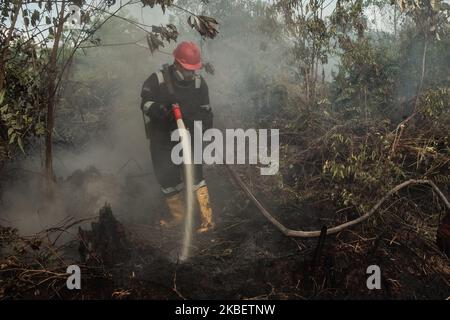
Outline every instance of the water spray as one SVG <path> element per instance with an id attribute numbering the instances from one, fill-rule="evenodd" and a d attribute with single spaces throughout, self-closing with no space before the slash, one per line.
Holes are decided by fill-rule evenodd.
<path id="1" fill-rule="evenodd" d="M 191 154 L 191 143 L 190 138 L 182 118 L 181 110 L 178 104 L 172 104 L 172 112 L 178 128 L 183 152 L 184 175 L 185 189 L 185 194 L 186 214 L 184 236 L 181 256 L 180 257 L 180 261 L 185 261 L 189 256 L 189 250 L 191 246 L 192 238 L 193 214 L 194 201 L 193 190 L 193 166 Z"/>

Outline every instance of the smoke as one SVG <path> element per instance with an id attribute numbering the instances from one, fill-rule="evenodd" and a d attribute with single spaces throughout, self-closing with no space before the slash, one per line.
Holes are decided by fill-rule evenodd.
<path id="1" fill-rule="evenodd" d="M 98 34 L 104 46 L 87 49 L 75 58 L 72 69 L 64 86 L 57 110 L 54 159 L 54 170 L 57 177 L 57 185 L 53 198 L 47 199 L 44 195 L 40 153 L 31 154 L 24 160 L 15 162 L 14 167 L 21 170 L 9 170 L 9 178 L 2 181 L 3 192 L 0 207 L 0 223 L 13 225 L 26 234 L 30 234 L 52 226 L 69 216 L 79 219 L 94 216 L 105 202 L 111 204 L 113 213 L 125 222 L 155 223 L 165 211 L 161 193 L 152 171 L 148 141 L 145 134 L 140 106 L 140 90 L 145 79 L 163 64 L 172 62 L 172 56 L 162 53 L 151 54 L 146 48 L 145 33 L 120 19 L 111 19 Z M 258 29 L 257 23 L 249 24 L 249 15 L 241 12 L 231 12 L 222 17 L 220 33 L 217 39 L 202 41 L 193 31 L 183 33 L 178 40 L 193 40 L 201 45 L 205 61 L 212 63 L 215 69 L 215 75 L 203 74 L 209 86 L 211 104 L 215 117 L 216 126 L 234 128 L 239 126 L 232 119 L 240 119 L 242 114 L 252 118 L 255 113 L 255 98 L 262 96 L 267 89 L 287 67 L 282 61 L 284 49 L 277 41 Z M 150 24 L 168 23 L 168 16 L 163 16 L 159 9 L 132 7 L 128 13 L 134 20 Z M 176 44 L 165 44 L 163 51 L 169 54 Z M 135 45 L 111 46 L 107 44 L 129 43 L 135 41 Z"/>
<path id="2" fill-rule="evenodd" d="M 272 86 L 280 79 L 282 74 L 289 74 L 288 66 L 284 62 L 284 48 L 272 41 L 267 35 L 255 33 L 247 37 L 236 37 L 221 40 L 220 35 L 217 40 L 210 40 L 205 47 L 205 58 L 210 59 L 215 69 L 215 75 L 206 77 L 209 85 L 212 106 L 220 121 L 226 127 L 234 128 L 236 124 L 230 114 L 236 115 L 235 120 L 244 117 L 244 119 L 257 117 L 260 106 L 267 97 L 268 87 Z"/>
<path id="3" fill-rule="evenodd" d="M 106 44 L 130 42 L 134 38 L 138 45 L 112 47 L 108 46 L 88 49 L 76 56 L 69 76 L 64 85 L 57 111 L 54 146 L 54 170 L 57 182 L 52 198 L 46 197 L 42 172 L 42 159 L 38 144 L 29 150 L 37 150 L 23 159 L 16 159 L 5 169 L 1 183 L 0 223 L 18 228 L 22 234 L 31 234 L 52 226 L 70 216 L 79 219 L 95 216 L 100 208 L 106 203 L 111 204 L 115 215 L 129 221 L 150 221 L 159 217 L 152 214 L 157 206 L 161 207 L 159 188 L 152 174 L 149 149 L 149 144 L 146 138 L 140 108 L 140 92 L 143 82 L 157 67 L 167 60 L 167 56 L 161 55 L 150 56 L 149 51 L 138 40 L 145 39 L 145 33 L 136 30 L 125 22 L 118 19 L 111 19 L 99 33 L 98 37 Z M 155 9 L 141 16 L 139 8 L 133 8 L 133 19 L 160 22 L 165 18 Z"/>
<path id="4" fill-rule="evenodd" d="M 32 233 L 54 224 L 69 216 L 81 218 L 94 216 L 105 202 L 111 204 L 114 214 L 123 221 L 141 223 L 154 223 L 164 214 L 165 208 L 158 184 L 153 174 L 148 141 L 146 137 L 140 107 L 140 93 L 142 85 L 146 78 L 163 64 L 172 62 L 171 53 L 176 44 L 171 43 L 152 55 L 148 50 L 144 31 L 122 19 L 112 18 L 96 35 L 101 41 L 102 46 L 85 49 L 77 54 L 63 88 L 57 111 L 55 136 L 54 169 L 57 179 L 57 186 L 53 199 L 47 199 L 43 191 L 41 145 L 37 144 L 26 150 L 32 150 L 26 159 L 16 160 L 3 171 L 1 183 L 0 223 L 15 226 L 25 233 Z M 212 64 L 215 70 L 213 75 L 201 71 L 208 84 L 215 125 L 219 128 L 249 128 L 257 126 L 265 106 L 274 109 L 270 96 L 271 88 L 280 83 L 290 86 L 288 92 L 298 92 L 293 67 L 289 65 L 286 53 L 291 44 L 262 16 L 255 15 L 224 0 L 223 8 L 217 7 L 211 14 L 220 22 L 219 33 L 215 39 L 203 39 L 194 31 L 186 28 L 186 18 L 177 11 L 168 11 L 164 16 L 158 7 L 152 9 L 138 5 L 130 7 L 129 11 L 119 13 L 145 25 L 175 23 L 180 31 L 179 41 L 190 40 L 197 42 L 201 47 L 204 61 Z M 420 64 L 420 42 L 413 54 L 418 57 L 413 63 Z"/>

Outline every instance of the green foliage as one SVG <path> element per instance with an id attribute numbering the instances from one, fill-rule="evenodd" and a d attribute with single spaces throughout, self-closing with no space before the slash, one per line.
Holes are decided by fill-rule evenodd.
<path id="1" fill-rule="evenodd" d="M 312 0 L 303 2 L 279 1 L 274 4 L 275 14 L 281 14 L 284 24 L 284 32 L 291 40 L 290 56 L 292 65 L 296 68 L 297 78 L 304 84 L 304 96 L 307 103 L 315 103 L 317 86 L 318 88 L 319 65 L 328 63 L 329 56 L 332 52 L 332 39 L 335 33 L 335 26 L 324 14 L 325 0 Z"/>
<path id="2" fill-rule="evenodd" d="M 347 119 L 358 117 L 366 120 L 371 117 L 388 119 L 395 122 L 407 117 L 412 113 L 414 108 L 414 96 L 427 88 L 447 86 L 449 82 L 450 66 L 448 62 L 450 58 L 450 37 L 448 32 L 443 32 L 445 25 L 441 20 L 445 10 L 435 10 L 429 6 L 413 9 L 404 7 L 404 14 L 413 17 L 402 26 L 397 34 L 369 31 L 365 34 L 360 32 L 352 33 L 351 30 L 359 30 L 363 27 L 356 15 L 352 15 L 348 10 L 342 10 L 337 7 L 331 18 L 341 28 L 335 29 L 340 50 L 337 51 L 340 58 L 337 72 L 334 77 L 330 99 L 335 110 L 346 114 Z M 378 6 L 390 5 L 382 1 L 374 4 Z M 437 30 L 440 30 L 442 36 L 436 39 Z"/>
<path id="3" fill-rule="evenodd" d="M 313 203 L 329 200 L 335 207 L 352 207 L 363 213 L 370 209 L 376 199 L 380 199 L 392 188 L 408 179 L 432 179 L 436 176 L 448 174 L 450 128 L 450 66 L 448 62 L 450 58 L 450 32 L 443 32 L 446 26 L 439 21 L 440 17 L 428 9 L 420 9 L 429 16 L 410 16 L 394 33 L 368 29 L 364 12 L 365 4 L 361 1 L 342 1 L 336 3 L 336 9 L 325 24 L 330 36 L 330 45 L 326 54 L 338 60 L 337 69 L 331 81 L 317 93 L 316 103 L 309 104 L 309 109 L 300 109 L 299 117 L 288 119 L 278 119 L 279 125 L 287 130 L 285 146 L 280 148 L 280 176 L 273 181 L 281 190 L 278 194 L 282 203 L 303 201 Z M 301 99 L 293 98 L 287 109 L 293 114 L 298 113 Z M 384 1 L 377 1 L 376 6 L 391 5 Z M 426 28 L 433 26 L 437 27 L 424 35 Z M 292 86 L 289 94 L 293 96 L 297 87 Z M 299 55 L 293 59 L 302 64 Z M 429 17 L 438 19 L 434 23 Z M 320 38 L 320 32 L 316 31 L 316 36 Z M 437 38 L 435 30 L 440 30 Z M 304 29 L 297 35 L 303 35 Z"/>
<path id="4" fill-rule="evenodd" d="M 400 70 L 399 59 L 399 54 L 392 42 L 385 43 L 365 38 L 352 42 L 352 49 L 342 55 L 338 71 L 332 84 L 331 98 L 335 110 L 347 113 L 347 117 L 352 117 L 360 115 L 365 117 L 372 116 L 380 116 L 389 113 L 397 96 L 398 90 L 398 79 Z"/>
<path id="5" fill-rule="evenodd" d="M 9 49 L 14 58 L 9 60 L 5 67 L 5 73 L 7 81 L 1 95 L 0 108 L 0 132 L 11 148 L 17 146 L 24 154 L 26 144 L 30 138 L 44 134 L 44 114 L 42 110 L 42 87 L 44 83 L 42 76 L 41 68 L 45 63 L 43 58 L 35 58 L 36 54 L 35 47 L 28 43 L 20 41 L 16 41 Z"/>
<path id="6" fill-rule="evenodd" d="M 429 89 L 420 97 L 420 101 L 419 103 L 423 108 L 422 112 L 428 116 L 431 119 L 435 121 L 440 121 L 444 117 L 449 117 L 450 109 L 450 89 L 448 86 L 443 88 Z"/>

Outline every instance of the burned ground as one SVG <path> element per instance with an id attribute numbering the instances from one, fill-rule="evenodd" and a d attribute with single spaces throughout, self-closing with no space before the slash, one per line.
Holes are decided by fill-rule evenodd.
<path id="1" fill-rule="evenodd" d="M 352 229 L 326 237 L 321 245 L 319 239 L 296 239 L 286 237 L 264 218 L 227 175 L 223 166 L 212 166 L 207 171 L 217 228 L 209 234 L 195 235 L 190 259 L 182 263 L 178 259 L 182 238 L 181 230 L 172 229 L 168 231 L 159 226 L 158 221 L 165 208 L 162 202 L 154 201 L 143 223 L 131 218 L 132 212 L 122 213 L 118 221 L 114 216 L 114 208 L 107 205 L 100 210 L 100 218 L 96 217 L 84 222 L 65 221 L 59 226 L 32 237 L 22 237 L 10 229 L 2 228 L 2 298 L 128 299 L 440 299 L 448 297 L 449 273 L 448 258 L 413 230 L 409 229 L 401 219 L 385 214 L 383 220 L 375 219 Z M 286 209 L 279 216 L 290 227 L 301 224 L 303 229 L 319 229 L 327 223 L 326 212 L 319 213 L 318 207 Z M 65 268 L 70 264 L 79 264 L 82 269 L 82 291 L 68 291 L 65 286 Z M 366 268 L 373 264 L 379 265 L 382 271 L 382 290 L 368 290 Z M 78 181 L 73 175 L 68 181 L 83 184 L 83 179 L 103 179 L 99 172 L 92 169 L 78 173 Z M 80 224 L 84 231 L 77 236 L 77 229 Z M 303 214 L 307 217 L 299 222 Z M 71 237 L 62 236 L 71 233 Z"/>

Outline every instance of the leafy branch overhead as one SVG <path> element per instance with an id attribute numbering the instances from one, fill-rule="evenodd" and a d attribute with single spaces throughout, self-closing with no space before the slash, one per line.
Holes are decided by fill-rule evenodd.
<path id="1" fill-rule="evenodd" d="M 173 0 L 141 0 L 144 6 L 150 6 L 152 9 L 156 4 L 160 5 L 163 12 L 164 14 L 166 9 L 166 8 L 172 5 L 173 4 Z"/>
<path id="2" fill-rule="evenodd" d="M 164 45 L 163 41 L 160 40 L 155 33 L 148 33 L 147 36 L 147 41 L 149 48 L 152 54 L 155 50 L 156 52 L 159 48 L 160 47 L 164 47 Z"/>
<path id="3" fill-rule="evenodd" d="M 164 47 L 164 42 L 176 41 L 179 34 L 174 24 L 168 24 L 165 26 L 152 26 L 152 31 L 147 33 L 147 42 L 151 53 L 157 51 L 160 47 Z M 196 15 L 189 12 L 191 15 L 187 21 L 191 28 L 195 29 L 201 36 L 213 39 L 218 33 L 217 26 L 218 28 L 218 22 L 213 18 L 200 15 Z M 144 6 L 149 6 L 152 8 L 156 5 L 160 5 L 164 14 L 167 7 L 173 6 L 173 0 L 141 0 Z M 178 6 L 176 7 L 188 12 L 188 11 Z"/>
<path id="4" fill-rule="evenodd" d="M 172 24 L 169 24 L 165 26 L 152 26 L 152 31 L 147 34 L 147 40 L 148 46 L 151 52 L 157 51 L 160 47 L 164 47 L 164 41 L 169 42 L 169 44 L 171 40 L 176 41 L 179 34 L 176 27 Z"/>
<path id="5" fill-rule="evenodd" d="M 213 18 L 207 16 L 201 15 L 196 15 L 180 7 L 176 6 L 178 8 L 185 11 L 190 13 L 192 15 L 188 19 L 188 23 L 190 27 L 196 30 L 201 36 L 213 39 L 218 33 L 217 26 L 218 28 L 218 22 Z M 172 5 L 173 5 L 173 0 L 141 0 L 144 6 L 149 5 L 152 9 L 158 3 L 161 7 L 164 14 L 166 9 Z"/>
<path id="6" fill-rule="evenodd" d="M 440 39 L 439 33 L 447 33 L 448 23 L 450 16 L 450 4 L 449 4 L 442 0 L 395 0 L 401 12 L 412 17 L 416 24 L 421 25 L 427 33 L 435 36 L 439 41 Z"/>
<path id="7" fill-rule="evenodd" d="M 171 24 L 167 24 L 165 27 L 153 26 L 152 27 L 152 32 L 159 34 L 162 39 L 168 42 L 172 41 L 170 40 L 176 41 L 179 34 L 175 25 Z"/>
<path id="8" fill-rule="evenodd" d="M 213 39 L 218 33 L 217 26 L 218 28 L 218 22 L 213 18 L 205 16 L 200 15 L 198 16 L 189 16 L 188 21 L 189 25 L 202 35 L 204 37 L 205 37 Z"/>

